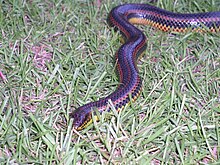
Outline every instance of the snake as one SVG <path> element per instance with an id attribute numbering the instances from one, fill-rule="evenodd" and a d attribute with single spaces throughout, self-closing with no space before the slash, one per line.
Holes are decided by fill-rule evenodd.
<path id="1" fill-rule="evenodd" d="M 113 107 L 117 111 L 124 109 L 126 105 L 128 105 L 136 100 L 140 94 L 142 89 L 142 81 L 137 66 L 138 57 L 143 54 L 147 47 L 146 41 L 147 41 L 146 37 L 142 31 L 135 26 L 135 24 L 149 25 L 157 29 L 167 32 L 180 32 L 180 33 L 189 31 L 200 32 L 220 32 L 220 11 L 197 13 L 176 13 L 172 12 L 147 4 L 127 4 L 124 4 L 114 7 L 110 12 L 107 19 L 109 25 L 121 33 L 124 42 L 117 51 L 115 56 L 118 74 L 119 76 L 119 84 L 116 90 L 111 94 L 96 101 L 90 102 L 77 108 L 77 109 L 70 114 L 70 118 L 73 118 L 73 128 L 78 131 L 83 129 L 90 125 L 94 120 L 98 121 L 101 113 L 105 111 L 109 112 Z"/>

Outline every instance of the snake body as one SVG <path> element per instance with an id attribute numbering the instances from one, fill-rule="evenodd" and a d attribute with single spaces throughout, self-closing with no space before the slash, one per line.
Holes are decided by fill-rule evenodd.
<path id="1" fill-rule="evenodd" d="M 174 13 L 146 4 L 125 4 L 116 7 L 111 10 L 108 17 L 108 21 L 109 25 L 114 27 L 121 32 L 124 38 L 125 42 L 119 49 L 116 54 L 117 70 L 119 74 L 119 80 L 120 82 L 116 91 L 115 91 L 107 97 L 101 98 L 97 101 L 86 104 L 82 106 L 77 109 L 70 115 L 73 119 L 73 127 L 77 130 L 81 130 L 88 126 L 92 121 L 93 119 L 98 120 L 97 112 L 101 113 L 104 111 L 109 111 L 109 99 L 117 111 L 121 110 L 128 104 L 133 101 L 135 101 L 140 94 L 142 85 L 142 81 L 138 73 L 137 64 L 137 60 L 140 54 L 144 52 L 146 48 L 146 38 L 142 31 L 135 27 L 133 24 L 147 24 L 159 29 L 163 31 L 169 31 L 184 32 L 189 30 L 194 31 L 205 31 L 216 32 L 220 30 L 220 12 L 212 12 L 189 14 Z M 92 113 L 94 117 L 92 119 Z"/>

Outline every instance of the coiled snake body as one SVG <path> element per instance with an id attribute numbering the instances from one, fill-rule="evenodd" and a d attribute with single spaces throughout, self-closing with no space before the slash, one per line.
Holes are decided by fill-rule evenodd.
<path id="1" fill-rule="evenodd" d="M 97 101 L 86 104 L 80 107 L 71 114 L 71 116 L 74 120 L 73 122 L 73 126 L 76 130 L 80 130 L 84 128 L 89 125 L 92 121 L 92 111 L 96 120 L 98 120 L 97 112 L 101 113 L 106 110 L 109 111 L 108 100 L 111 100 L 116 110 L 121 110 L 128 104 L 132 101 L 135 101 L 139 95 L 141 91 L 142 84 L 141 79 L 139 75 L 136 63 L 139 56 L 141 54 L 145 51 L 146 47 L 146 38 L 142 31 L 135 27 L 133 24 L 147 24 L 159 29 L 163 31 L 174 31 L 178 32 L 193 31 L 203 31 L 216 32 L 220 30 L 220 12 L 213 12 L 190 14 L 183 14 L 170 12 L 147 4 L 125 4 L 116 7 L 112 9 L 109 15 L 108 20 L 109 25 L 114 27 L 121 32 L 125 40 L 125 42 L 119 49 L 116 54 L 117 68 L 119 74 L 119 78 L 120 82 L 117 90 L 108 96 Z"/>

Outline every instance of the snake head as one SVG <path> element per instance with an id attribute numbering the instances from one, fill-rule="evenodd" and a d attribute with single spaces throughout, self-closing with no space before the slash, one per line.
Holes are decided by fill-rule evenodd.
<path id="1" fill-rule="evenodd" d="M 87 106 L 84 106 L 80 107 L 71 114 L 70 113 L 71 119 L 72 117 L 74 119 L 73 123 L 73 127 L 77 130 L 81 130 L 88 126 L 88 125 L 92 123 L 92 117 L 91 108 L 90 108 Z"/>

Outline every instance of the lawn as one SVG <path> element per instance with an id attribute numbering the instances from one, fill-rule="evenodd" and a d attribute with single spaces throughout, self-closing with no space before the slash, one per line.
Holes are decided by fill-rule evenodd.
<path id="1" fill-rule="evenodd" d="M 68 114 L 84 104 L 107 96 L 116 89 L 119 84 L 114 61 L 115 54 L 120 45 L 120 34 L 108 26 L 106 20 L 108 14 L 113 7 L 126 2 L 134 2 L 147 3 L 142 0 L 138 1 L 130 0 L 125 1 L 97 0 L 92 1 L 86 0 L 52 0 L 48 1 L 38 0 L 24 1 L 9 0 L 5 1 L 0 0 L 0 123 L 0 160 L 1 164 L 129 164 L 220 164 L 220 38 L 220 33 L 165 33 L 148 26 L 137 26 L 144 31 L 148 39 L 146 54 L 138 61 L 138 66 L 143 82 L 143 89 L 138 100 L 118 113 L 114 109 L 109 113 L 100 114 L 100 121 L 95 122 L 82 131 L 76 131 L 71 128 L 72 122 Z M 220 0 L 195 1 L 181 0 L 159 0 L 150 2 L 150 4 L 170 11 L 191 13 L 213 11 L 220 11 Z"/>

